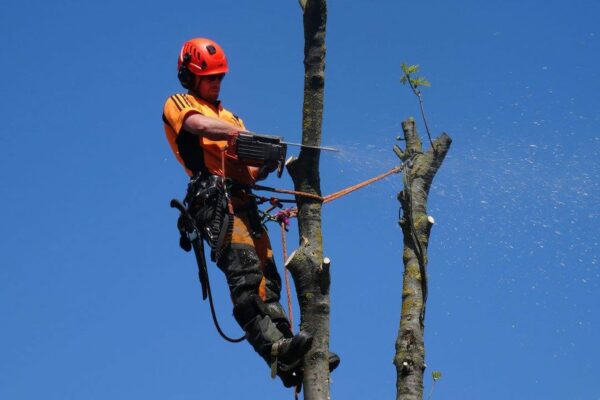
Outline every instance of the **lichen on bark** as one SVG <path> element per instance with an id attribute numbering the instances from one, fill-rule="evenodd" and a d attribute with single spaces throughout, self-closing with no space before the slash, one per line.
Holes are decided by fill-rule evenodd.
<path id="1" fill-rule="evenodd" d="M 452 140 L 445 132 L 433 141 L 433 147 L 423 153 L 422 142 L 416 130 L 414 119 L 410 118 L 402 122 L 406 149 L 395 146 L 394 151 L 403 164 L 404 188 L 398 195 L 402 213 L 399 223 L 403 233 L 404 242 L 403 262 L 404 266 L 401 317 L 394 361 L 397 372 L 397 400 L 421 400 L 423 396 L 423 373 L 425 369 L 424 321 L 428 287 L 427 282 L 428 247 L 430 234 L 434 219 L 427 214 L 427 203 L 429 191 L 434 177 L 442 163 L 449 149 Z"/>
<path id="2" fill-rule="evenodd" d="M 329 400 L 329 372 L 328 365 L 329 343 L 329 284 L 330 280 L 329 263 L 324 263 L 321 227 L 321 214 L 322 200 L 296 196 L 298 212 L 297 216 L 300 241 L 299 247 L 289 259 L 286 266 L 292 274 L 296 288 L 301 314 L 301 329 L 309 332 L 314 336 L 313 345 L 303 359 L 304 373 L 304 400 Z M 321 133 L 323 110 L 325 55 L 325 40 L 327 9 L 326 0 L 299 0 L 303 13 L 305 45 L 304 50 L 304 62 L 305 70 L 302 133 L 302 144 L 319 147 L 321 141 Z M 294 183 L 295 190 L 321 196 L 319 169 L 320 151 L 302 147 L 299 157 L 288 162 L 287 169 Z"/>

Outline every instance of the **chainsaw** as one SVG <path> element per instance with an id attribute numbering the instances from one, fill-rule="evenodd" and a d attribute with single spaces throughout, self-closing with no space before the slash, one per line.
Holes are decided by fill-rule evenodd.
<path id="1" fill-rule="evenodd" d="M 228 145 L 227 151 L 228 155 L 241 161 L 250 166 L 260 167 L 265 166 L 277 166 L 277 176 L 281 177 L 285 163 L 287 150 L 287 145 L 299 146 L 302 147 L 330 151 L 337 151 L 339 150 L 329 147 L 313 146 L 287 142 L 283 141 L 283 137 L 259 134 L 248 132 L 242 132 L 237 135 Z"/>

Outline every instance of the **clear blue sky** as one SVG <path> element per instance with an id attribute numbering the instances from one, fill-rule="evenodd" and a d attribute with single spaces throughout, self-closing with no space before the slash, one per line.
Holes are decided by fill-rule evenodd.
<path id="1" fill-rule="evenodd" d="M 193 257 L 178 250 L 175 212 L 168 207 L 169 199 L 182 196 L 187 178 L 171 154 L 162 130 L 161 111 L 166 96 L 181 91 L 176 78 L 176 59 L 180 45 L 188 38 L 202 35 L 217 40 L 228 53 L 231 69 L 223 84 L 222 101 L 256 131 L 282 135 L 290 141 L 300 141 L 303 70 L 303 35 L 298 1 L 143 2 L 106 0 L 102 2 L 21 0 L 0 5 L 1 74 L 0 179 L 2 183 L 0 241 L 0 399 L 119 399 L 292 398 L 292 393 L 268 377 L 268 369 L 248 345 L 223 343 L 213 328 L 207 304 L 201 302 Z M 340 155 L 322 154 L 322 189 L 327 194 L 392 168 L 398 162 L 391 150 L 402 119 L 419 112 L 413 95 L 399 83 L 401 62 L 418 63 L 433 86 L 425 91 L 426 106 L 434 134 L 447 131 L 455 141 L 430 193 L 430 212 L 437 220 L 431 237 L 429 275 L 430 289 L 426 327 L 427 363 L 426 394 L 431 389 L 430 371 L 441 370 L 444 376 L 435 389 L 433 399 L 600 399 L 597 374 L 600 290 L 599 245 L 600 52 L 599 5 L 597 1 L 513 1 L 409 2 L 392 0 L 371 2 L 330 1 L 327 40 L 326 97 L 323 142 L 343 149 Z M 387 399 L 395 397 L 394 344 L 399 324 L 402 275 L 402 238 L 397 223 L 400 175 L 326 206 L 323 211 L 325 253 L 332 259 L 331 348 L 342 356 L 342 365 L 333 375 L 332 396 L 339 399 Z M 215 267 L 210 270 L 221 322 L 228 333 L 238 335 L 223 277 Z M 266 183 L 291 188 L 290 179 L 271 179 Z M 276 226 L 271 228 L 274 250 L 281 253 Z"/>

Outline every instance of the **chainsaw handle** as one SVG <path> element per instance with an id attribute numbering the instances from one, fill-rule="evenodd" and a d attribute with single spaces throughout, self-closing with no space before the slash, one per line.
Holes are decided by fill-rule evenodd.
<path id="1" fill-rule="evenodd" d="M 246 130 L 247 131 L 242 131 L 238 134 L 248 137 L 256 136 L 262 138 L 271 140 L 276 142 L 281 141 L 284 139 L 283 137 L 274 135 L 262 134 Z"/>

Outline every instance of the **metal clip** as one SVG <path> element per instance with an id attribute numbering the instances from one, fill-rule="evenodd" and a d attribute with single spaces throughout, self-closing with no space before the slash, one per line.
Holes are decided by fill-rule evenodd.
<path id="1" fill-rule="evenodd" d="M 191 242 L 197 239 L 198 237 L 198 233 L 195 229 L 189 232 L 186 232 L 187 237 L 190 242 Z"/>

